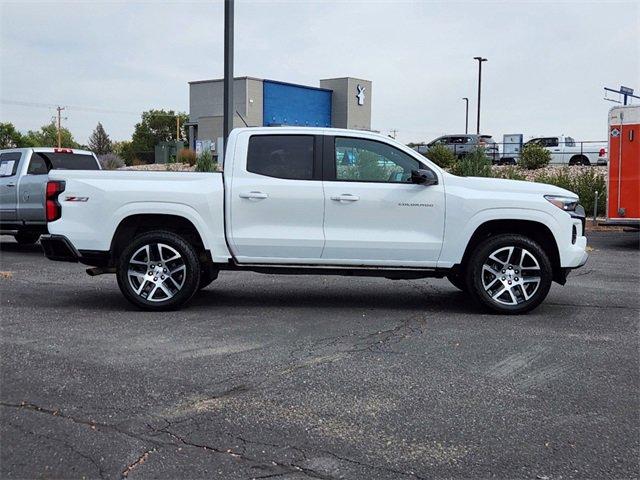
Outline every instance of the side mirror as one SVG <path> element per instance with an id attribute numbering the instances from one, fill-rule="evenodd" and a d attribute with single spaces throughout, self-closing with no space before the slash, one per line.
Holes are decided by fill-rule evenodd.
<path id="1" fill-rule="evenodd" d="M 411 182 L 415 184 L 420 184 L 426 186 L 434 185 L 438 184 L 438 179 L 436 175 L 432 170 L 424 169 L 420 169 L 418 170 L 412 170 L 411 175 Z"/>

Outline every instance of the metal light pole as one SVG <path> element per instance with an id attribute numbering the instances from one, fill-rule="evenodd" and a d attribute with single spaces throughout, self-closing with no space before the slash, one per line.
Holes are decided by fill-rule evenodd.
<path id="1" fill-rule="evenodd" d="M 480 119 L 481 97 L 481 88 L 482 66 L 483 61 L 484 63 L 488 59 L 477 56 L 473 58 L 479 62 L 478 81 L 478 88 L 477 111 L 477 134 L 480 135 Z"/>
<path id="2" fill-rule="evenodd" d="M 469 133 L 468 132 L 468 117 L 469 103 L 469 99 L 466 97 L 461 98 L 464 100 L 466 104 L 465 113 L 465 134 Z"/>
<path id="3" fill-rule="evenodd" d="M 234 0 L 225 0 L 224 7 L 224 87 L 223 100 L 224 104 L 223 109 L 223 138 L 225 149 L 228 137 L 233 128 L 234 108 L 233 90 L 234 76 L 233 69 L 234 51 Z"/>

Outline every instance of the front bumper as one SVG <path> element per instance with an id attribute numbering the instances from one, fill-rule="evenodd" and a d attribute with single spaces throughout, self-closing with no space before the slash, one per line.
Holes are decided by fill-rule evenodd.
<path id="1" fill-rule="evenodd" d="M 571 245 L 564 251 L 562 268 L 579 268 L 586 264 L 588 258 L 588 254 L 586 250 L 587 244 L 587 240 L 585 235 L 586 221 L 586 215 L 583 205 L 578 205 L 575 211 L 569 213 L 572 220 L 572 232 Z"/>
<path id="2" fill-rule="evenodd" d="M 78 262 L 79 256 L 80 256 L 78 252 L 66 237 L 61 235 L 52 235 L 50 234 L 41 236 L 40 243 L 44 251 L 46 257 L 51 260 L 57 261 Z"/>

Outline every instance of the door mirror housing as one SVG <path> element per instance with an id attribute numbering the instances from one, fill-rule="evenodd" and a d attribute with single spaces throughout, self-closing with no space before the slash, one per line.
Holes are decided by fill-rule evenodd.
<path id="1" fill-rule="evenodd" d="M 420 184 L 426 186 L 434 185 L 438 184 L 438 179 L 436 175 L 432 170 L 426 169 L 420 169 L 418 170 L 412 170 L 411 175 L 411 182 L 415 184 Z"/>

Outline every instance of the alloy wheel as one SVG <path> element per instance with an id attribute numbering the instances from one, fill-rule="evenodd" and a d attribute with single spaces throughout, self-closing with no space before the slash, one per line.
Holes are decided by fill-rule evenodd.
<path id="1" fill-rule="evenodd" d="M 153 243 L 142 246 L 129 259 L 127 278 L 130 286 L 135 294 L 150 302 L 162 302 L 172 298 L 182 289 L 186 278 L 186 263 L 181 254 L 175 248 L 163 243 Z"/>
<path id="2" fill-rule="evenodd" d="M 493 301 L 503 305 L 519 305 L 531 299 L 539 289 L 541 282 L 541 270 L 539 262 L 533 254 L 525 248 L 514 246 L 506 246 L 495 250 L 487 258 L 482 267 L 482 285 L 485 291 Z"/>

